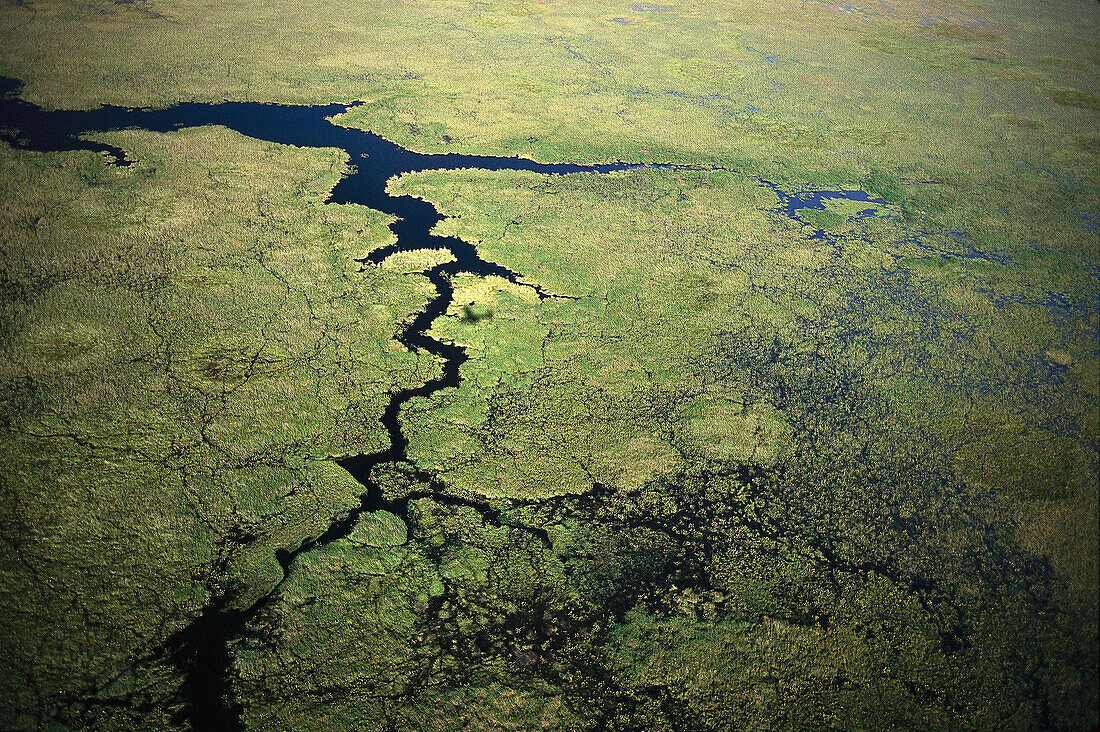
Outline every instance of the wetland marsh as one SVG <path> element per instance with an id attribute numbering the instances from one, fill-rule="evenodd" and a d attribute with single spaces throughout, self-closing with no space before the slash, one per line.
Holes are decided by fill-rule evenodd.
<path id="1" fill-rule="evenodd" d="M 293 4 L 28 0 L 0 11 L 0 73 L 7 74 L 0 103 L 0 428 L 1 647 L 0 727 L 22 729 L 1090 729 L 1097 723 L 1097 442 L 1100 437 L 1100 243 L 1098 232 L 1096 6 L 1042 9 L 1024 3 L 762 4 L 335 3 L 312 12 Z"/>

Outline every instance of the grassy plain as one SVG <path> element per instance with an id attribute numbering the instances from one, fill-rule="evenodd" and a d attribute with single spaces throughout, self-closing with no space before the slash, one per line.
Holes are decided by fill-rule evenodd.
<path id="1" fill-rule="evenodd" d="M 455 305 L 431 333 L 469 348 L 461 386 L 409 404 L 402 416 L 413 458 L 457 494 L 479 496 L 505 511 L 499 527 L 466 508 L 417 499 L 406 518 L 372 514 L 346 539 L 300 557 L 275 601 L 232 648 L 232 685 L 250 729 L 699 729 L 868 727 L 1093 729 L 1096 724 L 1100 205 L 1100 8 L 1095 2 L 665 3 L 452 2 L 350 3 L 23 0 L 0 9 L 0 72 L 26 80 L 25 98 L 55 109 L 245 99 L 291 103 L 367 102 L 341 119 L 417 150 L 523 155 L 544 161 L 669 161 L 719 166 L 708 172 L 641 171 L 596 177 L 462 171 L 404 176 L 391 189 L 427 198 L 449 217 L 439 230 L 477 243 L 482 254 L 563 297 L 544 300 L 503 280 L 457 277 Z M 361 273 L 354 259 L 392 239 L 380 213 L 321 203 L 347 162 L 337 152 L 274 147 L 214 128 L 163 135 L 130 131 L 102 136 L 138 162 L 120 170 L 92 154 L 0 151 L 3 411 L 0 727 L 177 728 L 179 671 L 154 651 L 215 594 L 246 606 L 281 576 L 274 550 L 292 548 L 356 502 L 359 488 L 329 457 L 383 447 L 379 418 L 390 392 L 431 378 L 438 366 L 408 354 L 391 337 L 426 300 L 432 252 L 398 255 Z M 757 175 L 787 190 L 861 188 L 887 202 L 879 216 L 856 221 L 842 204 L 789 219 Z"/>
<path id="2" fill-rule="evenodd" d="M 91 153 L 31 155 L 4 150 L 4 352 L 3 522 L 7 556 L 2 579 L 5 622 L 17 622 L 4 633 L 4 725 L 75 726 L 81 718 L 105 724 L 140 724 L 140 700 L 153 705 L 147 723 L 166 723 L 174 671 L 141 663 L 214 592 L 238 591 L 237 602 L 247 604 L 282 575 L 273 553 L 320 529 L 359 493 L 359 486 L 328 457 L 383 444 L 385 436 L 376 420 L 389 390 L 417 383 L 431 374 L 432 364 L 419 365 L 390 339 L 392 323 L 423 305 L 425 290 L 380 269 L 359 275 L 353 258 L 390 239 L 383 216 L 372 211 L 319 205 L 345 166 L 335 152 L 276 148 L 219 129 L 196 129 L 169 135 L 129 132 L 106 136 L 139 159 L 130 169 L 107 168 Z M 113 709 L 110 699 L 134 701 L 133 708 Z"/>

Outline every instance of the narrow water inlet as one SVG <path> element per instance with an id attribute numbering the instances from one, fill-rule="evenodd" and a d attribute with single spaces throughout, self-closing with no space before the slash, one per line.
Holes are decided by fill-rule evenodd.
<path id="1" fill-rule="evenodd" d="M 446 487 L 413 464 L 407 457 L 408 440 L 400 424 L 401 408 L 412 399 L 460 386 L 460 368 L 468 357 L 464 347 L 440 341 L 427 334 L 434 320 L 446 313 L 453 300 L 454 275 L 497 276 L 534 290 L 540 299 L 568 296 L 550 293 L 505 266 L 482 258 L 473 244 L 454 237 L 440 237 L 430 232 L 445 217 L 429 202 L 406 195 L 393 196 L 386 193 L 387 182 L 400 174 L 436 170 L 476 169 L 490 171 L 516 170 L 551 175 L 657 169 L 701 171 L 715 169 L 697 165 L 611 163 L 594 165 L 540 163 L 521 158 L 451 154 L 430 155 L 410 151 L 375 134 L 336 125 L 331 120 L 350 105 L 294 106 L 248 102 L 183 103 L 162 109 L 136 109 L 107 106 L 88 111 L 44 110 L 18 98 L 20 82 L 0 77 L 0 137 L 18 148 L 41 151 L 88 150 L 105 153 L 114 164 L 125 166 L 135 162 L 116 146 L 82 139 L 85 134 L 132 128 L 164 133 L 204 125 L 223 126 L 255 139 L 298 147 L 339 148 L 348 154 L 355 168 L 335 185 L 327 201 L 362 205 L 395 217 L 390 225 L 397 242 L 373 251 L 360 262 L 369 267 L 398 252 L 429 248 L 448 252 L 455 258 L 422 271 L 436 292 L 417 315 L 394 334 L 397 340 L 412 351 L 426 351 L 440 360 L 441 375 L 392 395 L 379 420 L 387 432 L 389 445 L 378 452 L 349 456 L 338 461 L 364 488 L 357 506 L 331 519 L 325 531 L 275 553 L 284 576 L 271 590 L 246 609 L 236 608 L 232 597 L 214 592 L 199 615 L 167 641 L 162 654 L 179 668 L 184 678 L 180 691 L 181 716 L 195 728 L 241 729 L 241 707 L 234 702 L 229 675 L 233 663 L 229 643 L 241 636 L 250 620 L 276 596 L 299 556 L 349 536 L 363 514 L 384 509 L 405 519 L 411 499 L 428 498 L 447 505 L 461 505 L 474 509 L 487 524 L 524 529 L 546 546 L 551 542 L 546 530 L 505 521 L 500 510 L 486 502 L 448 495 Z M 397 467 L 426 488 L 396 500 L 386 500 L 372 474 L 383 464 Z M 778 194 L 781 211 L 795 219 L 799 207 L 817 206 L 833 192 L 821 192 L 809 202 L 783 192 L 777 185 L 756 177 L 756 182 Z"/>
<path id="2" fill-rule="evenodd" d="M 250 619 L 276 596 L 299 556 L 349 536 L 363 514 L 384 509 L 405 519 L 411 499 L 430 498 L 443 504 L 471 507 L 489 524 L 524 529 L 546 546 L 551 542 L 545 529 L 506 522 L 498 509 L 486 502 L 451 496 L 445 486 L 413 464 L 407 457 L 408 440 L 401 428 L 400 411 L 407 401 L 460 385 L 460 368 L 468 358 L 464 347 L 440 341 L 427 334 L 434 320 L 446 313 L 453 301 L 455 275 L 495 276 L 534 290 L 540 299 L 569 296 L 546 292 L 505 266 L 482 258 L 473 244 L 457 238 L 436 236 L 431 231 L 444 217 L 431 202 L 405 195 L 393 196 L 386 193 L 387 182 L 400 174 L 436 170 L 476 169 L 490 171 L 516 170 L 551 175 L 582 173 L 598 174 L 643 169 L 710 170 L 697 165 L 611 163 L 594 165 L 540 163 L 521 158 L 451 154 L 430 155 L 410 151 L 375 134 L 333 124 L 332 118 L 348 109 L 350 105 L 294 106 L 248 102 L 184 103 L 162 109 L 103 107 L 88 111 L 47 111 L 18 98 L 19 81 L 0 77 L 0 137 L 18 148 L 41 151 L 88 150 L 105 153 L 114 164 L 126 166 L 134 162 L 119 148 L 81 138 L 85 134 L 132 128 L 165 133 L 192 126 L 219 125 L 258 140 L 302 147 L 342 148 L 349 156 L 355 168 L 335 185 L 327 201 L 362 205 L 395 217 L 390 225 L 397 242 L 373 251 L 360 261 L 366 266 L 377 264 L 394 253 L 422 249 L 446 250 L 455 258 L 421 271 L 436 291 L 418 314 L 396 332 L 395 339 L 411 350 L 428 352 L 440 360 L 441 375 L 392 395 L 380 418 L 390 444 L 380 451 L 350 456 L 338 461 L 364 488 L 358 505 L 331 519 L 325 531 L 275 553 L 284 575 L 271 590 L 246 609 L 234 608 L 233 597 L 214 593 L 198 616 L 169 639 L 164 654 L 183 672 L 181 716 L 197 728 L 239 729 L 241 708 L 233 702 L 229 673 L 232 663 L 229 643 L 241 635 Z M 826 192 L 786 194 L 775 184 L 753 176 L 756 182 L 777 194 L 782 212 L 797 220 L 800 208 L 820 208 L 825 199 L 845 196 L 874 205 L 884 203 L 861 192 Z M 395 465 L 426 488 L 396 500 L 386 500 L 371 474 L 382 464 Z"/>
<path id="3" fill-rule="evenodd" d="M 329 120 L 349 107 L 342 104 L 311 107 L 232 102 L 213 104 L 184 103 L 160 110 L 104 107 L 88 111 L 47 111 L 18 98 L 20 82 L 0 77 L 0 138 L 19 148 L 40 151 L 88 150 L 105 153 L 113 164 L 127 166 L 134 162 L 119 147 L 80 138 L 89 133 L 135 128 L 155 132 L 169 132 L 192 126 L 220 125 L 259 140 L 295 146 L 340 148 L 349 154 L 356 167 L 333 188 L 328 203 L 356 203 L 396 217 L 390 227 L 398 241 L 373 253 L 361 261 L 373 264 L 396 252 L 428 248 L 449 251 L 455 259 L 423 270 L 436 292 L 414 319 L 399 330 L 395 338 L 410 350 L 429 352 L 441 360 L 442 376 L 392 394 L 380 420 L 389 435 L 389 446 L 377 452 L 351 456 L 338 461 L 364 488 L 359 505 L 332 519 L 320 536 L 304 538 L 297 547 L 276 552 L 284 578 L 246 610 L 233 607 L 233 597 L 214 593 L 198 616 L 166 642 L 163 654 L 182 671 L 180 721 L 187 720 L 196 729 L 241 729 L 241 707 L 234 702 L 228 676 L 232 661 L 228 644 L 242 633 L 248 621 L 276 595 L 298 556 L 348 536 L 364 513 L 383 509 L 407 517 L 409 501 L 428 497 L 441 503 L 474 508 L 488 524 L 525 529 L 544 544 L 550 544 L 546 530 L 503 522 L 500 511 L 486 503 L 447 495 L 444 486 L 411 463 L 407 456 L 408 441 L 400 426 L 400 410 L 409 400 L 460 385 L 460 366 L 468 359 L 464 347 L 442 342 L 426 334 L 434 320 L 445 313 L 453 300 L 453 275 L 499 276 L 513 283 L 532 288 L 542 300 L 553 296 L 506 267 L 482 258 L 472 244 L 453 237 L 438 237 L 430 232 L 443 217 L 431 203 L 408 196 L 389 196 L 385 190 L 388 180 L 403 173 L 470 168 L 492 171 L 519 170 L 543 174 L 605 173 L 650 167 L 700 169 L 696 166 L 648 166 L 619 163 L 598 165 L 546 164 L 520 158 L 450 154 L 429 155 L 412 152 L 374 134 L 335 125 Z M 393 501 L 386 500 L 371 473 L 381 464 L 398 464 L 427 489 Z"/>
<path id="4" fill-rule="evenodd" d="M 379 423 L 386 433 L 377 451 L 333 458 L 340 446 L 316 457 L 337 462 L 362 486 L 315 514 L 306 530 L 279 518 L 242 531 L 239 519 L 226 514 L 212 522 L 209 507 L 192 516 L 207 519 L 209 530 L 195 538 L 216 557 L 210 565 L 184 556 L 191 577 L 176 585 L 193 599 L 151 616 L 161 626 L 114 652 L 134 679 L 153 679 L 131 693 L 131 684 L 87 675 L 62 679 L 63 699 L 48 702 L 68 718 L 79 708 L 83 722 L 103 723 L 100 707 L 138 719 L 147 714 L 172 713 L 180 727 L 234 730 L 255 722 L 263 704 L 310 695 L 308 711 L 337 698 L 387 705 L 392 699 L 435 706 L 439 697 L 424 691 L 477 676 L 450 674 L 450 669 L 504 668 L 537 678 L 568 695 L 570 709 L 600 706 L 597 729 L 623 720 L 622 709 L 650 709 L 679 700 L 671 685 L 603 684 L 618 673 L 613 665 L 593 660 L 609 642 L 618 643 L 631 608 L 722 621 L 748 605 L 722 585 L 722 576 L 771 572 L 774 556 L 777 580 L 765 587 L 787 586 L 789 578 L 807 578 L 762 616 L 793 625 L 808 638 L 847 632 L 858 642 L 875 621 L 848 614 L 851 596 L 899 598 L 898 612 L 914 618 L 928 642 L 920 646 L 949 664 L 933 666 L 932 685 L 906 686 L 918 706 L 939 703 L 924 688 L 935 688 L 954 659 L 966 660 L 964 678 L 974 678 L 967 652 L 985 615 L 975 607 L 1025 607 L 1047 613 L 1039 580 L 1032 595 L 1014 594 L 1021 574 L 1007 545 L 981 521 L 1001 521 L 998 505 L 988 508 L 983 498 L 934 468 L 893 483 L 895 463 L 882 462 L 886 481 L 870 480 L 866 491 L 854 491 L 823 477 L 852 453 L 834 452 L 820 425 L 837 426 L 843 439 L 868 433 L 864 415 L 881 415 L 880 403 L 859 392 L 865 374 L 828 354 L 825 339 L 804 341 L 819 348 L 795 350 L 781 339 L 762 341 L 722 327 L 704 351 L 706 377 L 755 372 L 750 385 L 769 397 L 768 407 L 790 416 L 795 459 L 772 468 L 734 459 L 696 463 L 685 458 L 682 470 L 659 474 L 635 490 L 612 477 L 607 485 L 596 483 L 603 470 L 588 472 L 591 492 L 535 498 L 492 499 L 448 485 L 410 460 L 409 438 L 403 430 L 402 409 L 421 410 L 416 398 L 443 400 L 441 390 L 459 387 L 470 355 L 462 345 L 433 338 L 431 327 L 465 302 L 455 278 L 495 276 L 532 290 L 540 300 L 570 296 L 546 291 L 509 267 L 485 259 L 470 242 L 431 233 L 445 217 L 427 200 L 387 193 L 387 184 L 403 172 L 457 169 L 531 171 L 530 181 L 540 175 L 594 173 L 652 168 L 710 171 L 699 166 L 609 164 L 600 166 L 546 165 L 516 158 L 418 154 L 369 133 L 339 127 L 331 121 L 347 106 L 293 107 L 249 103 L 183 104 L 162 110 L 103 108 L 86 112 L 46 111 L 18 99 L 18 83 L 0 78 L 0 139 L 29 150 L 87 150 L 100 154 L 70 156 L 62 171 L 101 166 L 104 159 L 138 172 L 119 179 L 138 186 L 152 172 L 146 160 L 135 160 L 119 147 L 86 139 L 87 134 L 130 127 L 165 133 L 192 125 L 218 125 L 266 142 L 344 149 L 355 166 L 331 188 L 328 202 L 361 204 L 393 217 L 390 227 L 397 240 L 357 259 L 364 274 L 391 255 L 420 249 L 436 253 L 401 271 L 419 270 L 417 293 L 404 292 L 422 306 L 397 322 L 386 318 L 381 327 L 434 370 L 390 388 L 363 419 L 377 438 Z M 801 247 L 804 237 L 819 240 L 812 256 L 834 252 L 829 276 L 851 272 L 839 262 L 863 231 L 869 237 L 903 227 L 867 220 L 885 205 L 866 191 L 787 190 L 759 177 L 724 169 L 774 192 L 780 203 L 763 193 L 755 207 L 769 210 L 789 232 Z M 911 271 L 899 266 L 891 274 L 867 280 L 879 288 L 873 296 L 859 286 L 845 292 L 826 333 L 842 355 L 862 341 L 867 319 L 878 303 L 893 303 L 938 329 L 942 316 L 924 301 L 901 300 Z M 511 568 L 515 550 L 528 558 L 514 576 L 563 577 L 568 595 L 540 579 L 520 610 L 504 595 L 520 583 L 492 584 L 493 596 L 468 591 L 466 575 L 451 573 L 460 551 L 495 547 L 499 539 L 509 553 L 481 552 L 496 565 Z M 347 671 L 356 674 L 385 656 L 407 679 L 361 676 L 353 683 L 311 683 L 319 668 L 351 646 L 329 648 L 328 638 L 339 638 L 346 627 L 348 638 L 403 652 L 359 655 L 349 650 Z M 384 615 L 358 614 L 375 592 L 375 580 L 387 587 L 387 605 L 409 611 L 407 623 L 390 625 Z M 624 182 L 659 188 L 707 185 L 724 176 L 707 173 L 696 176 L 640 176 Z M 247 575 L 227 571 L 244 553 L 269 565 L 267 579 L 243 579 L 247 587 L 228 584 Z M 851 533 L 829 517 L 869 517 L 869 543 L 849 552 Z M 42 180 L 41 170 L 62 161 L 7 151 L 17 170 L 28 170 L 27 181 Z M 405 548 L 391 552 L 372 539 L 402 529 L 389 513 L 406 522 Z M 381 564 L 360 576 L 371 556 L 363 546 L 379 547 L 379 557 L 406 556 L 396 573 Z M 923 531 L 924 526 L 965 526 L 968 543 L 960 544 L 953 532 L 940 548 L 938 535 Z M 305 654 L 296 650 L 298 621 L 315 622 Z M 1022 627 L 1039 615 L 997 615 L 998 628 Z M 824 489 L 817 497 L 789 472 L 804 470 Z M 510 440 L 511 404 L 491 436 Z M 751 545 L 750 559 L 728 570 L 721 564 Z M 915 559 L 893 559 L 889 546 L 913 547 Z M 45 261 L 71 239 L 41 239 L 54 246 L 39 258 Z M 355 282 L 354 265 L 340 268 L 341 286 Z M 579 638 L 596 654 L 568 655 Z M 264 664 L 274 659 L 284 669 L 278 677 L 266 674 Z M 109 167 L 91 176 L 94 182 L 117 177 Z M 689 705 L 676 723 L 702 718 Z M 899 458 L 899 470 L 909 474 L 918 461 Z M 736 214 L 719 198 L 716 216 Z M 316 652 L 326 654 L 319 663 L 300 663 Z M 334 315 L 337 328 L 356 313 Z M 945 713 L 964 713 L 948 698 Z M 56 603 L 54 593 L 30 612 Z M 888 455 L 908 433 L 885 446 Z M 380 626 L 393 629 L 390 635 L 374 635 Z M 368 527 L 383 518 L 394 526 Z M 853 687 L 846 684 L 835 691 L 848 695 Z M 931 453 L 920 451 L 922 467 Z M 170 137 L 143 141 L 157 145 Z M 558 259 L 571 257 L 568 245 Z"/>

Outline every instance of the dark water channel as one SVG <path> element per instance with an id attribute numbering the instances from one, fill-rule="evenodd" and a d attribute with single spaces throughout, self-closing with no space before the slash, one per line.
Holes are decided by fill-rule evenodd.
<path id="1" fill-rule="evenodd" d="M 409 151 L 374 134 L 333 124 L 329 119 L 349 109 L 345 103 L 311 107 L 232 102 L 213 104 L 185 103 L 162 109 L 100 108 L 88 111 L 48 111 L 19 99 L 20 82 L 0 77 L 0 138 L 18 148 L 40 151 L 90 150 L 104 153 L 112 164 L 124 166 L 133 163 L 119 147 L 80 138 L 85 134 L 132 128 L 160 132 L 205 125 L 220 125 L 255 139 L 296 146 L 340 148 L 348 153 L 355 170 L 337 183 L 328 202 L 360 204 L 394 216 L 395 244 L 373 251 L 362 263 L 374 265 L 395 252 L 427 248 L 449 251 L 455 259 L 422 271 L 435 287 L 435 295 L 412 321 L 402 326 L 396 338 L 411 350 L 428 352 L 441 360 L 441 376 L 393 394 L 380 419 L 390 438 L 385 450 L 343 458 L 340 463 L 363 487 L 359 505 L 332 520 L 319 536 L 306 538 L 296 547 L 276 552 L 283 571 L 283 580 L 246 610 L 234 606 L 234 596 L 214 595 L 196 619 L 167 642 L 163 656 L 179 667 L 183 675 L 180 721 L 189 721 L 194 729 L 241 729 L 240 707 L 231 702 L 229 643 L 243 633 L 245 624 L 275 597 L 298 556 L 348 536 L 364 513 L 385 509 L 406 519 L 410 501 L 425 496 L 444 504 L 472 507 L 490 524 L 517 526 L 549 545 L 547 533 L 538 527 L 518 526 L 493 505 L 447 494 L 447 489 L 407 460 L 408 441 L 400 426 L 400 411 L 409 400 L 460 385 L 460 367 L 468 359 L 464 347 L 439 341 L 426 334 L 432 322 L 446 312 L 453 299 L 453 276 L 462 273 L 484 276 L 494 275 L 533 289 L 543 299 L 556 296 L 522 280 L 522 275 L 481 257 L 474 246 L 457 238 L 432 235 L 431 229 L 444 218 L 431 203 L 408 196 L 392 196 L 386 193 L 386 182 L 401 173 L 469 168 L 492 171 L 519 170 L 542 174 L 605 173 L 652 167 L 701 171 L 699 166 L 612 164 L 597 165 L 545 164 L 519 158 L 449 154 L 429 155 Z M 873 215 L 876 206 L 885 203 L 860 191 L 823 191 L 788 194 L 771 182 L 756 179 L 777 194 L 782 212 L 797 220 L 800 208 L 822 208 L 830 198 L 848 198 L 869 204 L 857 217 Z M 381 466 L 399 470 L 424 488 L 396 500 L 386 500 L 376 477 Z"/>
<path id="2" fill-rule="evenodd" d="M 201 125 L 220 125 L 256 139 L 295 146 L 340 148 L 348 153 L 355 170 L 337 183 L 328 202 L 361 204 L 397 217 L 390 227 L 397 237 L 396 243 L 371 253 L 363 263 L 377 263 L 395 252 L 426 248 L 450 251 L 455 259 L 423 271 L 437 291 L 421 313 L 399 331 L 396 338 L 411 350 L 429 352 L 441 359 L 442 375 L 419 386 L 393 394 L 380 420 L 389 434 L 389 446 L 378 452 L 351 456 L 339 462 L 364 488 L 359 506 L 333 520 L 321 535 L 304 539 L 297 547 L 276 552 L 285 579 L 298 556 L 349 535 L 363 513 L 384 509 L 406 518 L 410 500 L 427 496 L 443 504 L 471 506 L 487 521 L 498 526 L 506 523 L 499 510 L 486 504 L 447 495 L 444 487 L 412 465 L 407 458 L 408 441 L 401 428 L 399 413 L 408 400 L 460 385 L 460 368 L 467 358 L 464 347 L 439 341 L 426 334 L 433 320 L 445 313 L 453 298 L 452 277 L 457 274 L 494 275 L 534 289 L 540 298 L 553 297 L 537 286 L 524 283 L 518 273 L 481 257 L 473 245 L 456 238 L 435 236 L 429 232 L 443 217 L 431 203 L 408 196 L 391 196 L 386 193 L 386 182 L 401 173 L 469 168 L 494 171 L 519 170 L 542 174 L 603 173 L 647 167 L 620 163 L 600 165 L 542 164 L 527 159 L 453 154 L 429 155 L 409 151 L 372 133 L 341 127 L 328 119 L 349 109 L 344 103 L 313 107 L 231 102 L 213 104 L 183 103 L 163 109 L 104 107 L 88 111 L 45 110 L 19 99 L 20 82 L 0 77 L 0 138 L 18 148 L 39 151 L 89 150 L 104 153 L 112 164 L 124 166 L 133 163 L 120 148 L 80 138 L 85 134 L 132 128 L 163 133 Z M 233 597 L 215 595 L 192 623 L 170 639 L 165 654 L 184 674 L 181 720 L 188 720 L 195 729 L 240 729 L 240 708 L 232 704 L 228 676 L 231 661 L 228 644 L 277 592 L 281 583 L 246 610 L 233 607 Z M 393 464 L 429 488 L 396 500 L 386 500 L 372 474 L 382 464 Z M 547 544 L 546 531 L 533 527 L 522 527 Z"/>

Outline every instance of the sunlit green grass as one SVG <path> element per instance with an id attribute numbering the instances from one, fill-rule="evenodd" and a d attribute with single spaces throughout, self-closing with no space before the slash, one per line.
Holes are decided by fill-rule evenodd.
<path id="1" fill-rule="evenodd" d="M 377 270 L 359 275 L 353 258 L 388 240 L 384 217 L 367 210 L 318 205 L 344 167 L 339 154 L 265 146 L 220 129 L 199 129 L 168 135 L 132 132 L 109 135 L 138 160 L 131 169 L 106 168 L 90 153 L 36 155 L 3 151 L 5 291 L 2 375 L 4 386 L 4 531 L 20 559 L 4 566 L 4 621 L 21 617 L 20 628 L 5 633 L 5 724 L 49 724 L 49 717 L 20 716 L 19 709 L 72 721 L 84 698 L 133 694 L 152 679 L 154 697 L 171 688 L 162 671 L 134 665 L 185 623 L 212 587 L 237 588 L 245 605 L 281 576 L 273 552 L 320 530 L 360 489 L 329 457 L 379 447 L 386 438 L 376 420 L 389 390 L 425 379 L 432 364 L 415 365 L 390 338 L 393 321 L 423 304 L 424 291 L 406 277 Z M 78 706 L 62 709 L 33 702 L 36 692 L 72 700 Z M 226 535 L 250 535 L 250 544 L 226 545 Z"/>
<path id="2" fill-rule="evenodd" d="M 24 1 L 0 11 L 0 72 L 23 79 L 25 98 L 49 108 L 161 105 L 179 101 L 365 102 L 339 119 L 420 151 L 522 155 L 540 160 L 702 163 L 708 171 L 645 170 L 601 176 L 454 171 L 401 176 L 389 189 L 426 198 L 448 216 L 436 233 L 462 237 L 554 298 L 497 278 L 455 277 L 455 302 L 429 333 L 468 348 L 460 386 L 408 402 L 401 415 L 411 458 L 449 492 L 501 512 L 497 526 L 473 509 L 420 498 L 405 516 L 368 514 L 347 539 L 300 555 L 280 592 L 232 646 L 232 682 L 246 726 L 259 729 L 742 728 L 1092 728 L 1096 725 L 1098 292 L 1100 6 L 1093 2 L 681 3 L 569 2 L 237 3 Z M 130 130 L 96 137 L 126 149 L 132 168 L 107 167 L 97 154 L 0 152 L 0 378 L 4 386 L 0 528 L 10 560 L 0 569 L 1 727 L 175 728 L 179 671 L 155 650 L 217 592 L 244 607 L 282 576 L 274 554 L 320 533 L 362 490 L 331 458 L 385 447 L 379 419 L 391 393 L 439 375 L 434 357 L 406 352 L 393 335 L 433 294 L 421 271 L 450 257 L 434 250 L 394 254 L 378 267 L 354 261 L 393 239 L 381 213 L 321 203 L 348 163 L 338 151 L 280 148 L 214 128 L 160 135 Z M 875 217 L 855 218 L 865 204 L 838 201 L 790 220 L 757 175 L 787 191 L 861 189 L 886 202 Z M 395 467 L 381 481 L 389 498 L 427 488 Z"/>

